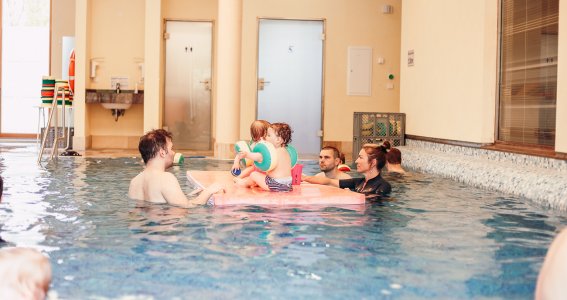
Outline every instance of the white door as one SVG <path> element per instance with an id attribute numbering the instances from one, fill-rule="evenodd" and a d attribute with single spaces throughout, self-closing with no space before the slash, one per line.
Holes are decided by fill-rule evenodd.
<path id="1" fill-rule="evenodd" d="M 166 54 L 165 73 L 165 102 L 164 127 L 172 133 L 175 148 L 180 149 L 203 150 L 211 150 L 211 92 L 212 22 L 207 22 L 166 21 L 166 35 L 165 50 Z"/>
<path id="2" fill-rule="evenodd" d="M 292 143 L 300 154 L 319 154 L 321 143 L 320 131 L 321 124 L 323 41 L 323 21 L 275 20 L 262 19 L 259 23 L 258 90 L 258 119 L 264 119 L 271 123 L 278 122 L 284 122 L 289 124 L 293 130 Z"/>

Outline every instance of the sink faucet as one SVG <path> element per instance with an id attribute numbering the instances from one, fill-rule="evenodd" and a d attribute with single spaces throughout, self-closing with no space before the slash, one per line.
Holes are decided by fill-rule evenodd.
<path id="1" fill-rule="evenodd" d="M 116 84 L 116 93 L 119 94 L 120 92 L 120 84 L 118 81 Z"/>

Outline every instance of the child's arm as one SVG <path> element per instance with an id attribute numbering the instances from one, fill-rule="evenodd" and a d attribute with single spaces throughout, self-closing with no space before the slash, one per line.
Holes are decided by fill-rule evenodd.
<path id="1" fill-rule="evenodd" d="M 237 154 L 234 160 L 233 167 L 232 165 L 231 171 L 235 170 L 239 170 L 240 168 L 240 159 L 238 154 Z"/>
<path id="2" fill-rule="evenodd" d="M 241 171 L 241 174 L 237 177 L 241 178 L 244 178 L 249 176 L 255 169 L 254 166 L 249 166 L 251 167 L 246 167 L 245 169 Z"/>
<path id="3" fill-rule="evenodd" d="M 238 154 L 238 158 L 241 159 L 246 158 L 251 159 L 255 161 L 261 162 L 263 159 L 263 157 L 261 153 L 249 152 L 239 152 Z"/>

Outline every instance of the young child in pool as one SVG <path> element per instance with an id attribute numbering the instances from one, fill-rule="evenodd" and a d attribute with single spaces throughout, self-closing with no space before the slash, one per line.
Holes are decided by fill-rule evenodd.
<path id="1" fill-rule="evenodd" d="M 248 178 L 243 179 L 239 178 L 236 179 L 236 184 L 243 187 L 250 187 L 256 185 L 267 191 L 288 192 L 292 190 L 291 163 L 291 158 L 286 148 L 291 141 L 291 135 L 292 131 L 289 125 L 285 123 L 272 123 L 268 129 L 266 141 L 272 144 L 275 148 L 275 153 L 271 155 L 277 155 L 277 163 L 273 169 L 266 173 L 257 171 L 253 171 Z M 257 161 L 262 161 L 263 157 L 261 153 L 247 152 L 238 152 L 238 159 L 248 158 Z"/>
<path id="2" fill-rule="evenodd" d="M 266 137 L 269 126 L 270 128 L 270 123 L 264 120 L 256 120 L 251 124 L 250 128 L 250 132 L 252 139 L 250 145 L 250 149 L 253 149 L 256 144 L 260 141 L 264 141 Z M 243 171 L 242 169 L 240 173 L 237 177 L 242 178 L 248 177 L 255 169 L 254 165 L 246 167 Z M 236 170 L 240 170 L 240 163 L 241 159 L 237 153 L 231 171 L 235 175 Z"/>
<path id="3" fill-rule="evenodd" d="M 51 280 L 51 268 L 48 258 L 36 250 L 28 248 L 14 247 L 16 248 L 4 248 L 0 250 L 0 299 L 25 299 L 42 300 L 46 298 Z"/>

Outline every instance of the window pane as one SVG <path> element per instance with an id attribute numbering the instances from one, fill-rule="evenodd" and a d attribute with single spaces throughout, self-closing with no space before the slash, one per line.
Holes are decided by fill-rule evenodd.
<path id="1" fill-rule="evenodd" d="M 2 54 L 1 127 L 3 133 L 37 133 L 37 125 L 38 111 L 34 106 L 41 104 L 41 77 L 49 74 L 49 32 L 50 0 L 2 0 Z"/>
<path id="2" fill-rule="evenodd" d="M 529 145 L 537 145 L 554 146 L 555 140 L 555 121 L 557 74 L 558 6 L 558 0 L 502 0 L 501 71 L 500 78 L 499 123 L 498 140 Z"/>

